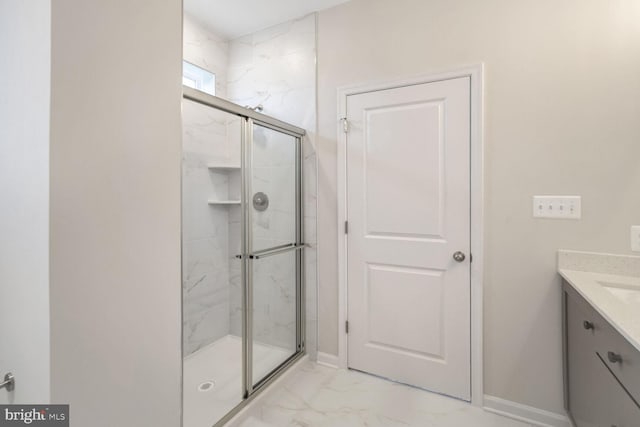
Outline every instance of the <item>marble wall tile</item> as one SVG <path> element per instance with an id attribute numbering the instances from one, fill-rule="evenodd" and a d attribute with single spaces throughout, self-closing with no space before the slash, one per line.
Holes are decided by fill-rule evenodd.
<path id="1" fill-rule="evenodd" d="M 242 336 L 242 285 L 242 266 L 241 261 L 234 256 L 241 253 L 241 241 L 242 237 L 241 230 L 241 210 L 239 206 L 234 206 L 229 212 L 229 239 L 230 255 L 228 260 L 229 264 L 229 285 L 230 289 L 229 326 L 229 334 L 237 336 Z"/>
<path id="2" fill-rule="evenodd" d="M 201 25 L 195 17 L 194 17 L 185 12 L 183 24 L 183 56 L 184 60 L 198 66 L 215 74 L 216 78 L 216 95 L 222 97 L 226 97 L 227 83 L 227 74 L 229 50 L 229 42 Z"/>
<path id="3" fill-rule="evenodd" d="M 239 146 L 239 136 L 229 134 L 229 129 L 239 128 L 237 117 L 185 100 L 183 104 L 183 187 L 182 191 L 183 243 L 183 352 L 186 356 L 228 334 L 230 326 L 229 316 L 231 292 L 230 288 L 229 239 L 231 206 L 208 205 L 208 199 L 225 200 L 239 196 L 239 176 L 239 171 L 228 171 L 208 168 L 209 163 L 229 164 L 231 148 L 235 145 Z"/>
<path id="4" fill-rule="evenodd" d="M 284 348 L 294 352 L 296 343 L 295 327 L 296 313 L 295 268 L 295 262 L 296 256 L 294 252 L 289 252 L 259 259 L 252 262 L 254 285 L 253 299 L 254 303 L 253 314 L 253 336 L 256 341 L 263 344 Z"/>
<path id="5" fill-rule="evenodd" d="M 184 315 L 183 319 L 184 335 L 183 351 L 185 355 L 189 354 L 225 335 L 228 328 L 228 310 L 229 290 L 227 285 L 228 279 L 228 269 L 226 263 L 226 256 L 227 248 L 223 246 L 224 239 L 217 235 L 216 237 L 184 242 L 183 247 L 183 295 Z"/>
<path id="6" fill-rule="evenodd" d="M 316 76 L 315 15 L 309 15 L 297 20 L 284 23 L 235 40 L 230 41 L 227 96 L 231 100 L 241 105 L 252 105 L 263 104 L 265 114 L 283 120 L 311 131 L 315 130 L 315 82 Z"/>
<path id="7" fill-rule="evenodd" d="M 295 204 L 296 200 L 295 171 L 295 139 L 287 135 L 264 128 L 257 128 L 254 132 L 254 141 L 252 179 L 252 192 L 264 192 L 269 198 L 268 210 L 263 211 L 253 210 L 252 227 L 254 242 L 254 250 L 259 250 L 291 243 L 295 241 Z"/>

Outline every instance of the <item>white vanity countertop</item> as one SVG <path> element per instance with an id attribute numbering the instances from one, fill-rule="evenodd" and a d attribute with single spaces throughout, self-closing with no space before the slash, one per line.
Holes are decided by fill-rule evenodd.
<path id="1" fill-rule="evenodd" d="M 619 255 L 600 254 L 583 252 L 560 250 L 558 254 L 558 272 L 584 299 L 636 348 L 640 351 L 640 257 Z"/>

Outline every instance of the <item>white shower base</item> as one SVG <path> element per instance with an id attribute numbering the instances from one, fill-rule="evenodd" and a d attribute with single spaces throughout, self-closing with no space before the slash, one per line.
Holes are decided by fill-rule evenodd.
<path id="1" fill-rule="evenodd" d="M 183 427 L 210 427 L 242 401 L 242 342 L 240 337 L 227 335 L 186 357 L 183 364 Z M 292 351 L 274 346 L 269 346 L 254 342 L 253 346 L 254 364 L 254 378 L 262 378 L 273 369 L 292 355 Z M 216 384 L 205 392 L 198 389 L 201 384 L 210 380 Z"/>

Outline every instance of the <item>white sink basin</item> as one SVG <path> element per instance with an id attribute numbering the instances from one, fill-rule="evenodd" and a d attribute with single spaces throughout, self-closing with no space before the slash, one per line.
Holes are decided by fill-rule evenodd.
<path id="1" fill-rule="evenodd" d="M 598 283 L 608 291 L 616 297 L 622 301 L 627 304 L 638 305 L 640 306 L 640 285 L 624 283 L 620 283 L 608 282 L 599 281 Z"/>

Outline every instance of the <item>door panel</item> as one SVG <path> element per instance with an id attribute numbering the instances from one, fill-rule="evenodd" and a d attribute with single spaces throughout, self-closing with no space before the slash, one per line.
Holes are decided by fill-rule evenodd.
<path id="1" fill-rule="evenodd" d="M 252 158 L 251 163 L 252 167 L 251 182 L 252 192 L 248 201 L 251 205 L 256 194 L 263 193 L 268 199 L 268 204 L 263 211 L 252 207 L 252 251 L 258 251 L 295 242 L 296 236 L 296 138 L 292 136 L 259 125 L 254 123 L 253 128 Z"/>
<path id="2" fill-rule="evenodd" d="M 352 95 L 347 98 L 347 117 L 350 129 L 347 135 L 347 205 L 349 225 L 348 244 L 348 367 L 464 399 L 470 400 L 470 118 L 470 78 L 459 78 L 437 82 Z M 454 261 L 452 256 L 458 250 L 467 255 L 463 262 Z"/>
<path id="3" fill-rule="evenodd" d="M 249 291 L 251 295 L 251 357 L 250 364 L 252 385 L 256 385 L 296 353 L 299 349 L 299 315 L 299 274 L 300 266 L 299 245 L 301 241 L 299 207 L 300 199 L 297 195 L 299 188 L 299 140 L 295 137 L 253 122 L 251 144 L 249 151 L 250 161 L 250 184 L 248 202 L 250 229 L 248 244 L 249 248 Z M 269 202 L 255 203 L 256 193 Z"/>
<path id="4" fill-rule="evenodd" d="M 241 253 L 242 239 L 240 228 L 240 205 L 210 203 L 216 200 L 240 200 L 241 118 L 185 98 L 182 103 L 183 134 L 182 143 L 182 297 L 183 329 L 183 423 L 185 427 L 213 425 L 243 400 L 244 386 L 242 379 L 242 307 L 241 262 L 234 256 Z"/>
<path id="5" fill-rule="evenodd" d="M 296 353 L 297 349 L 297 288 L 296 277 L 297 254 L 295 250 L 252 260 L 253 313 L 252 317 L 253 327 L 252 375 L 254 385 L 290 357 Z"/>
<path id="6" fill-rule="evenodd" d="M 365 221 L 368 236 L 411 237 L 419 238 L 440 237 L 442 233 L 442 216 L 443 178 L 439 162 L 442 158 L 442 102 L 423 103 L 377 108 L 364 111 L 366 127 L 366 142 L 364 162 L 366 196 Z M 389 206 L 411 206 L 411 209 L 401 209 L 389 210 Z M 414 138 L 415 133 L 425 135 L 419 139 Z M 433 199 L 438 201 L 438 206 L 432 206 Z M 415 197 L 417 192 L 423 193 L 423 197 Z M 437 141 L 436 146 L 431 143 Z"/>
<path id="7" fill-rule="evenodd" d="M 363 311 L 368 315 L 368 331 L 367 346 L 382 348 L 390 352 L 409 354 L 422 358 L 432 358 L 443 359 L 442 313 L 441 306 L 443 291 L 443 271 L 380 265 L 367 264 L 366 290 L 368 307 Z M 407 331 L 413 330 L 416 326 L 427 324 L 433 326 L 419 335 L 408 334 Z M 404 313 L 399 317 L 395 311 L 395 307 L 405 307 Z M 428 308 L 420 304 L 415 304 L 416 300 L 429 302 Z"/>

